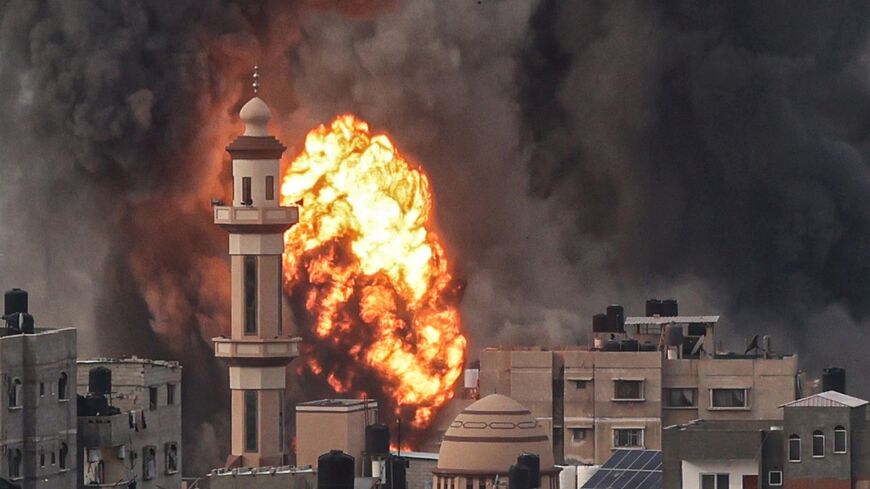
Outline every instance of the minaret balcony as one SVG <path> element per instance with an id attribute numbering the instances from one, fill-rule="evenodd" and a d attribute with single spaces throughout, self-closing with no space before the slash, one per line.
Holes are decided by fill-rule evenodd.
<path id="1" fill-rule="evenodd" d="M 298 222 L 298 207 L 293 206 L 285 207 L 256 207 L 214 206 L 214 222 L 231 233 L 250 233 L 269 234 L 282 233 Z"/>
<path id="2" fill-rule="evenodd" d="M 249 359 L 254 360 L 262 360 L 266 363 L 285 363 L 299 356 L 299 349 L 300 337 L 282 337 L 266 339 L 262 338 L 239 339 L 233 338 L 218 337 L 213 339 L 215 356 L 233 361 Z"/>

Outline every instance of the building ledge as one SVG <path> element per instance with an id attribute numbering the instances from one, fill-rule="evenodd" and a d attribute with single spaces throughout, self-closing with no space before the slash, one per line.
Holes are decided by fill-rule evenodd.
<path id="1" fill-rule="evenodd" d="M 284 360 L 288 361 L 299 356 L 299 349 L 300 337 L 283 337 L 268 339 L 259 338 L 243 339 L 238 339 L 218 337 L 213 339 L 215 356 L 219 358 L 244 360 L 245 359 Z"/>

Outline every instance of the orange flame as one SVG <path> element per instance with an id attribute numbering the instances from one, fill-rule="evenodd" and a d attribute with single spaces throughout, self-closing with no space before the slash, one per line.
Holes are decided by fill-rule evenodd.
<path id="1" fill-rule="evenodd" d="M 428 178 L 421 169 L 405 160 L 385 134 L 371 135 L 367 123 L 351 115 L 338 116 L 329 126 L 321 125 L 307 135 L 304 151 L 294 160 L 285 173 L 281 188 L 282 205 L 300 205 L 300 222 L 286 233 L 284 258 L 285 288 L 302 303 L 312 321 L 314 339 L 347 355 L 355 365 L 348 372 L 324 367 L 324 360 L 308 362 L 316 374 L 328 369 L 327 381 L 337 393 L 362 392 L 363 386 L 353 385 L 357 369 L 373 371 L 398 415 L 398 406 L 413 409 L 411 424 L 418 429 L 426 427 L 437 410 L 453 396 L 453 389 L 464 365 L 466 339 L 461 331 L 459 312 L 450 297 L 454 286 L 445 251 L 431 221 L 433 201 Z"/>

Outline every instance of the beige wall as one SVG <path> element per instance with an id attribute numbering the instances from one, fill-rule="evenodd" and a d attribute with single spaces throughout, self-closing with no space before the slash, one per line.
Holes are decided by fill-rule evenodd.
<path id="1" fill-rule="evenodd" d="M 355 458 L 357 476 L 362 475 L 363 467 L 363 452 L 365 448 L 365 427 L 376 420 L 377 407 L 370 406 L 367 412 L 359 407 L 353 407 L 346 411 L 302 411 L 297 408 L 296 417 L 296 444 L 297 466 L 309 465 L 316 467 L 318 457 L 332 449 L 339 449 Z"/>

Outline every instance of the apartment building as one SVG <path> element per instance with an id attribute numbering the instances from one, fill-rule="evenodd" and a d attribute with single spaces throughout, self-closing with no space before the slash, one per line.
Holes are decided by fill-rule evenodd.
<path id="1" fill-rule="evenodd" d="M 79 396 L 78 430 L 79 434 L 79 487 L 127 487 L 141 489 L 152 489 L 181 487 L 182 454 L 181 445 L 181 384 L 182 368 L 177 362 L 142 359 L 134 357 L 122 359 L 79 360 L 77 381 Z"/>
<path id="2" fill-rule="evenodd" d="M 0 380 L 3 390 L 0 422 L 0 478 L 8 480 L 23 489 L 50 489 L 75 487 L 76 409 L 71 384 L 76 375 L 76 330 L 72 328 L 56 329 L 35 327 L 33 317 L 28 312 L 28 297 L 25 291 L 14 289 L 5 294 L 3 324 L 0 328 Z"/>
<path id="3" fill-rule="evenodd" d="M 661 427 L 697 419 L 724 420 L 782 419 L 779 406 L 796 398 L 797 356 L 773 353 L 768 338 L 758 339 L 743 353 L 718 352 L 714 345 L 719 316 L 678 316 L 675 301 L 664 301 L 672 304 L 669 309 L 648 308 L 648 316 L 624 318 L 622 306 L 609 306 L 607 313 L 594 316 L 590 347 L 541 348 L 488 348 L 481 352 L 479 382 L 480 395 L 497 393 L 509 396 L 528 407 L 549 435 L 557 463 L 603 464 L 618 449 L 661 449 Z"/>

